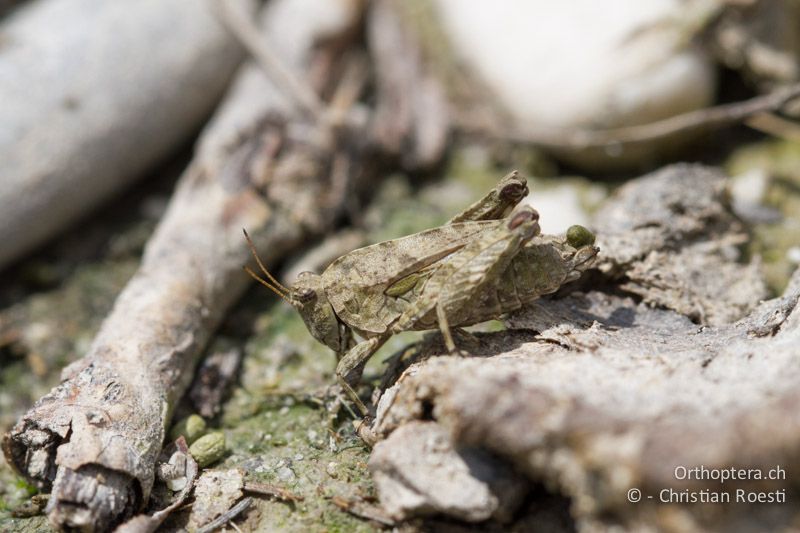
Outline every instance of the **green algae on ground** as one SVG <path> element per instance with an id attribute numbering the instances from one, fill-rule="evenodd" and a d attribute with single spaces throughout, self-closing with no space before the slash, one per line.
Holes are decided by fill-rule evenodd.
<path id="1" fill-rule="evenodd" d="M 240 380 L 223 406 L 218 422 L 226 437 L 227 453 L 223 460 L 214 465 L 215 469 L 241 468 L 249 480 L 272 483 L 303 497 L 303 501 L 288 503 L 259 497 L 239 525 L 247 531 L 375 531 L 372 525 L 342 511 L 331 502 L 332 497 L 356 498 L 372 494 L 372 484 L 366 468 L 369 452 L 355 433 L 351 420 L 343 414 L 332 427 L 326 406 L 334 380 L 335 354 L 312 338 L 295 309 L 265 292 L 251 290 L 233 312 L 234 316 L 245 317 L 252 322 L 252 335 L 242 340 L 244 355 Z"/>
<path id="2" fill-rule="evenodd" d="M 34 517 L 24 518 L 3 518 L 0 514 L 0 531 L 6 532 L 25 533 L 50 533 L 54 531 L 50 525 L 46 517 L 42 515 Z"/>
<path id="3" fill-rule="evenodd" d="M 275 484 L 303 497 L 302 501 L 289 503 L 259 498 L 256 512 L 248 516 L 245 526 L 253 531 L 375 531 L 373 526 L 338 509 L 330 500 L 335 496 L 348 499 L 374 496 L 372 484 L 366 468 L 369 452 L 349 425 L 340 426 L 334 434 L 329 433 L 327 412 L 323 408 L 298 401 L 292 396 L 263 398 L 263 405 L 257 414 L 237 421 L 234 425 L 224 428 L 228 442 L 229 456 L 215 468 L 242 468 L 248 480 Z"/>
<path id="4" fill-rule="evenodd" d="M 0 463 L 5 467 L 0 470 L 0 518 L 10 514 L 14 509 L 18 507 L 32 496 L 39 492 L 35 487 L 16 475 L 8 468 L 3 459 L 0 459 Z"/>

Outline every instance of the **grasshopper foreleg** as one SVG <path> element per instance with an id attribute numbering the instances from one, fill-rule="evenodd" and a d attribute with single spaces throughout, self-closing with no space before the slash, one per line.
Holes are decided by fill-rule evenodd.
<path id="1" fill-rule="evenodd" d="M 357 407 L 363 416 L 367 416 L 369 413 L 367 408 L 359 397 L 354 388 L 361 376 L 365 364 L 386 341 L 390 335 L 383 335 L 378 337 L 374 337 L 357 344 L 346 352 L 339 360 L 335 371 L 337 379 L 348 397 Z"/>

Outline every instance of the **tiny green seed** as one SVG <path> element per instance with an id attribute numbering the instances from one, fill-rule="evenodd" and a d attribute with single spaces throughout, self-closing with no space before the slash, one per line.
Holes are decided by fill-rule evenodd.
<path id="1" fill-rule="evenodd" d="M 573 225 L 567 230 L 566 237 L 567 243 L 571 246 L 577 249 L 586 246 L 593 245 L 596 238 L 594 234 L 585 227 L 578 225 Z"/>
<path id="2" fill-rule="evenodd" d="M 206 422 L 202 417 L 196 414 L 192 414 L 176 423 L 170 432 L 170 440 L 172 441 L 176 440 L 179 436 L 184 436 L 188 444 L 191 444 L 203 435 L 206 431 Z"/>
<path id="3" fill-rule="evenodd" d="M 189 451 L 200 467 L 205 467 L 221 459 L 225 452 L 225 435 L 221 432 L 213 432 L 205 435 L 197 440 L 190 446 Z"/>

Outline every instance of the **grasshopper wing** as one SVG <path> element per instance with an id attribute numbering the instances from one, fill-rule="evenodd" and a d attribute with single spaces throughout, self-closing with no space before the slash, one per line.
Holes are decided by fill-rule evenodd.
<path id="1" fill-rule="evenodd" d="M 402 312 L 394 298 L 386 294 L 386 290 L 396 281 L 431 265 L 461 248 L 485 231 L 503 224 L 503 220 L 488 220 L 449 224 L 397 239 L 383 242 L 355 250 L 336 259 L 322 274 L 322 281 L 328 299 L 340 319 L 357 330 L 377 334 L 385 332 L 387 328 Z"/>

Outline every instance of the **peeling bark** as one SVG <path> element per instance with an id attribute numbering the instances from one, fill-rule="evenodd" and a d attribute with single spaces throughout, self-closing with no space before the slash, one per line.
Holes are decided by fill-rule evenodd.
<path id="1" fill-rule="evenodd" d="M 744 225 L 733 213 L 724 174 L 715 169 L 694 165 L 673 165 L 631 182 L 620 188 L 614 196 L 594 217 L 594 225 L 599 237 L 601 252 L 598 269 L 616 281 L 621 289 L 641 297 L 647 303 L 673 309 L 699 323 L 717 325 L 731 322 L 741 317 L 767 296 L 766 286 L 761 276 L 758 261 L 743 264 L 740 246 L 749 239 Z"/>

